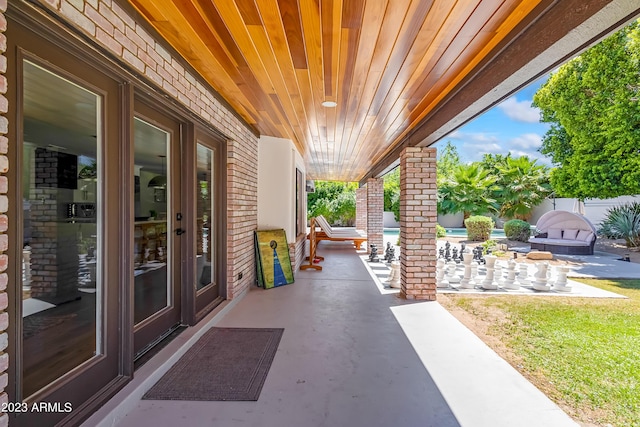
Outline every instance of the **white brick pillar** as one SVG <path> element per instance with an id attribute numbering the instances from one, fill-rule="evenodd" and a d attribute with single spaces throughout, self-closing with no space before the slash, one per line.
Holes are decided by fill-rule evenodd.
<path id="1" fill-rule="evenodd" d="M 436 233 L 437 211 L 436 162 L 436 148 L 408 147 L 403 150 L 400 157 L 400 243 L 401 297 L 408 299 L 436 300 Z"/>
<path id="2" fill-rule="evenodd" d="M 367 230 L 367 187 L 363 186 L 356 189 L 356 221 L 355 226 L 357 230 Z"/>
<path id="3" fill-rule="evenodd" d="M 367 245 L 367 251 L 370 252 L 370 245 L 373 244 L 378 248 L 378 254 L 384 253 L 383 228 L 384 193 L 383 186 L 383 179 L 379 178 L 371 178 L 367 180 L 366 188 L 367 192 L 367 215 L 366 219 L 367 225 L 366 231 L 368 240 Z"/>

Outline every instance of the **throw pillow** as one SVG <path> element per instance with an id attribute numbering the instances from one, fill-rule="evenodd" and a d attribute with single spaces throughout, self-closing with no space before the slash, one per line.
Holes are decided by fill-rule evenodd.
<path id="1" fill-rule="evenodd" d="M 576 240 L 579 230 L 577 229 L 565 229 L 563 233 L 563 239 L 570 240 Z"/>
<path id="2" fill-rule="evenodd" d="M 562 230 L 559 228 L 550 228 L 548 231 L 548 238 L 553 239 L 562 239 Z"/>

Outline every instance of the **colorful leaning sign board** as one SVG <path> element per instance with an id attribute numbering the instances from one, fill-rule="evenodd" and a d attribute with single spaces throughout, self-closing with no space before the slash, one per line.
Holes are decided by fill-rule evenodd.
<path id="1" fill-rule="evenodd" d="M 267 289 L 287 284 L 294 283 L 294 278 L 285 231 L 282 228 L 277 230 L 273 230 L 255 231 L 255 238 L 258 285 Z"/>

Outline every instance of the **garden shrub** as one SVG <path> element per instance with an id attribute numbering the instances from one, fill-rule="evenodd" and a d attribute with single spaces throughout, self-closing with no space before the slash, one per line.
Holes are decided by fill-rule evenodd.
<path id="1" fill-rule="evenodd" d="M 517 219 L 506 221 L 503 228 L 507 239 L 512 240 L 523 242 L 528 242 L 529 238 L 531 234 L 531 228 L 529 223 L 525 221 Z"/>
<path id="2" fill-rule="evenodd" d="M 607 238 L 621 239 L 625 239 L 628 248 L 640 247 L 640 202 L 634 202 L 632 203 L 627 203 L 608 209 L 605 218 L 600 225 L 597 233 Z"/>
<path id="3" fill-rule="evenodd" d="M 436 237 L 439 238 L 444 238 L 446 235 L 446 229 L 440 225 L 438 224 L 436 224 Z"/>
<path id="4" fill-rule="evenodd" d="M 464 220 L 467 231 L 468 239 L 472 241 L 484 241 L 489 240 L 492 231 L 494 227 L 494 222 L 491 218 L 483 216 L 471 216 Z"/>

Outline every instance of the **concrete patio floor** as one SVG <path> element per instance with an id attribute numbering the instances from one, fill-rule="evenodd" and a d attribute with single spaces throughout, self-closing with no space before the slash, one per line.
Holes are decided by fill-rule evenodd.
<path id="1" fill-rule="evenodd" d="M 322 271 L 301 271 L 296 274 L 295 283 L 268 290 L 253 288 L 242 298 L 224 304 L 196 327 L 189 328 L 138 370 L 133 381 L 82 425 L 89 426 L 280 426 L 345 426 L 356 427 L 387 426 L 408 427 L 429 426 L 500 427 L 577 426 L 573 420 L 436 302 L 413 302 L 400 299 L 395 293 L 382 293 L 362 260 L 363 252 L 357 253 L 349 243 L 322 242 L 317 249 L 325 259 Z M 211 326 L 232 327 L 284 327 L 284 333 L 258 402 L 202 402 L 141 400 L 141 395 Z"/>

